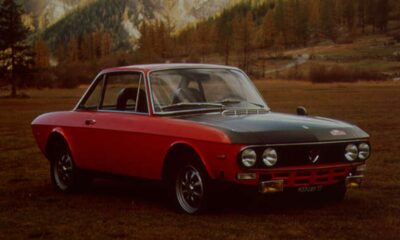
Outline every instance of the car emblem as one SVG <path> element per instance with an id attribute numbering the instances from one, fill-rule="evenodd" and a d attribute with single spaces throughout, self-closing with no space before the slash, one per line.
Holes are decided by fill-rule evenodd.
<path id="1" fill-rule="evenodd" d="M 310 162 L 315 163 L 319 160 L 320 156 L 320 151 L 318 150 L 310 150 L 308 154 L 308 158 Z"/>
<path id="2" fill-rule="evenodd" d="M 342 136 L 347 135 L 345 131 L 341 130 L 333 129 L 335 130 L 330 131 L 331 135 L 336 136 Z"/>
<path id="3" fill-rule="evenodd" d="M 307 126 L 305 125 L 301 126 L 305 129 L 311 129 Z"/>

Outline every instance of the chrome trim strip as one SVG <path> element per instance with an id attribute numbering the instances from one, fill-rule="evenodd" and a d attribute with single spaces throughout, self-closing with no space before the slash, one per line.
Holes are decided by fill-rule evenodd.
<path id="1" fill-rule="evenodd" d="M 141 84 L 143 76 L 143 74 L 141 74 L 139 80 L 139 84 L 137 92 L 136 100 L 134 101 L 136 101 L 135 104 L 135 112 L 137 112 L 138 106 L 139 97 L 140 93 Z"/>
<path id="2" fill-rule="evenodd" d="M 249 145 L 244 147 L 239 151 L 242 151 L 249 148 L 263 147 L 290 146 L 312 145 L 334 144 L 337 143 L 344 143 L 363 142 L 368 141 L 368 139 L 350 139 L 348 140 L 332 141 L 314 142 L 293 143 L 281 144 L 267 144 L 253 145 Z"/>
<path id="3" fill-rule="evenodd" d="M 128 114 L 139 115 L 148 116 L 148 113 L 141 113 L 129 111 L 125 111 L 111 110 L 102 110 L 98 109 L 100 110 L 96 110 L 96 112 L 105 113 L 123 113 Z"/>
<path id="4" fill-rule="evenodd" d="M 274 172 L 278 172 L 299 171 L 303 171 L 318 170 L 333 169 L 347 167 L 355 167 L 362 164 L 363 163 L 360 162 L 356 163 L 343 163 L 331 165 L 321 166 L 312 166 L 304 168 L 301 167 L 303 166 L 294 166 L 275 168 L 276 169 L 271 168 L 267 169 L 259 168 L 251 168 L 247 170 L 249 171 L 255 171 L 262 174 L 265 173 Z"/>
<path id="5" fill-rule="evenodd" d="M 148 71 L 150 72 L 161 71 L 179 69 L 223 69 L 236 70 L 240 70 L 239 68 L 232 66 L 222 65 L 210 64 L 206 64 L 192 63 L 194 64 L 188 63 L 183 63 L 176 65 L 172 64 L 172 66 L 164 66 L 166 67 L 161 66 L 155 67 L 151 70 Z M 146 65 L 135 65 L 132 67 L 140 67 L 147 68 L 150 66 Z M 126 67 L 129 68 L 129 67 L 130 66 Z"/>
<path id="6" fill-rule="evenodd" d="M 243 74 L 254 88 L 260 97 L 266 107 L 265 109 L 268 111 L 272 111 L 271 110 L 265 100 L 262 95 L 259 91 L 257 87 L 256 87 L 254 83 L 246 73 L 242 70 L 238 68 L 235 70 L 237 70 Z"/>
<path id="7" fill-rule="evenodd" d="M 83 100 L 92 88 L 94 84 L 98 81 L 99 81 L 99 77 L 102 76 L 103 76 L 104 79 L 105 74 L 102 72 L 100 72 L 100 73 L 96 75 L 96 76 L 84 93 L 81 97 L 78 102 L 75 106 L 72 111 L 76 111 Z"/>
<path id="8" fill-rule="evenodd" d="M 154 113 L 154 115 L 159 116 L 165 116 L 178 114 L 191 113 L 211 112 L 217 112 L 218 109 L 218 112 L 222 112 L 222 109 L 218 108 L 198 108 L 200 109 L 196 109 L 186 110 L 176 111 L 162 112 Z"/>

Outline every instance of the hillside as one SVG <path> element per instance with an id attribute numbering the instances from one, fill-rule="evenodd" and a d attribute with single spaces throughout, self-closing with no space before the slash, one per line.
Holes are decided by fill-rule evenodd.
<path id="1" fill-rule="evenodd" d="M 42 31 L 64 17 L 69 13 L 75 11 L 77 8 L 82 7 L 93 1 L 94 0 L 20 0 L 20 2 L 24 7 L 25 11 L 30 18 L 33 25 L 34 31 Z"/>
<path id="2" fill-rule="evenodd" d="M 111 2 L 104 0 L 90 0 L 84 1 L 70 0 L 49 1 L 37 2 L 37 5 L 32 5 L 26 4 L 26 7 L 32 11 L 32 15 L 38 14 L 40 22 L 46 22 L 46 24 L 38 24 L 46 28 L 38 28 L 43 30 L 43 36 L 53 50 L 58 44 L 67 42 L 72 38 L 78 38 L 85 34 L 94 32 L 98 30 L 106 31 L 111 33 L 113 37 L 115 49 L 130 49 L 140 36 L 139 27 L 143 21 L 149 22 L 162 21 L 168 23 L 171 27 L 172 31 L 180 29 L 192 22 L 212 16 L 222 8 L 229 4 L 230 0 L 221 0 L 217 1 L 207 0 L 173 0 L 169 1 L 157 0 L 123 0 Z"/>
<path id="3" fill-rule="evenodd" d="M 41 86 L 54 86 L 73 87 L 90 81 L 93 74 L 107 67 L 141 63 L 184 62 L 205 62 L 238 66 L 254 78 L 258 78 L 322 81 L 333 82 L 337 81 L 352 82 L 366 80 L 398 79 L 400 75 L 400 2 L 396 0 L 355 1 L 339 0 L 230 0 L 217 1 L 209 0 L 121 0 L 112 2 L 105 0 L 92 0 L 78 6 L 40 33 L 44 40 L 36 43 L 37 61 L 44 63 L 51 61 L 51 65 L 36 66 L 41 70 L 30 84 Z M 50 50 L 46 49 L 46 42 Z"/>

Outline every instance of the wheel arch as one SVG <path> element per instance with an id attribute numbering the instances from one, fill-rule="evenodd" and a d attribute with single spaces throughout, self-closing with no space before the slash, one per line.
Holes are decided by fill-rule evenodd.
<path id="1" fill-rule="evenodd" d="M 210 168 L 202 155 L 198 149 L 191 144 L 186 142 L 178 142 L 173 144 L 172 144 L 164 158 L 162 170 L 162 174 L 161 178 L 163 181 L 169 178 L 172 169 L 177 166 L 182 159 L 178 159 L 177 157 L 179 154 L 186 153 L 190 153 L 197 157 L 194 160 L 201 164 L 204 169 L 209 177 L 213 180 L 214 177 Z"/>
<path id="2" fill-rule="evenodd" d="M 48 160 L 51 161 L 53 156 L 52 149 L 55 143 L 60 142 L 60 141 L 67 145 L 67 146 L 70 151 L 70 153 L 72 156 L 73 158 L 73 153 L 72 153 L 70 144 L 69 143 L 68 138 L 64 132 L 61 128 L 55 128 L 49 135 L 46 142 L 45 149 L 45 155 Z"/>

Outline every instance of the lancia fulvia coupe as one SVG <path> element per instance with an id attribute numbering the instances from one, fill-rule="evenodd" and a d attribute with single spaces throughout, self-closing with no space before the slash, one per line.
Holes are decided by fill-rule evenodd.
<path id="1" fill-rule="evenodd" d="M 333 199 L 342 200 L 348 188 L 360 186 L 366 167 L 365 163 L 370 155 L 369 135 L 355 125 L 336 120 L 308 115 L 305 107 L 299 107 L 294 115 L 272 112 L 247 75 L 238 68 L 216 65 L 194 64 L 159 64 L 130 66 L 108 69 L 100 72 L 73 110 L 43 114 L 32 122 L 33 133 L 40 149 L 49 161 L 51 179 L 56 190 L 64 192 L 74 191 L 84 185 L 96 172 L 159 181 L 164 183 L 177 209 L 190 214 L 199 213 L 206 209 L 210 199 L 211 190 L 221 182 L 265 194 L 288 191 L 309 192 L 318 192 Z"/>

